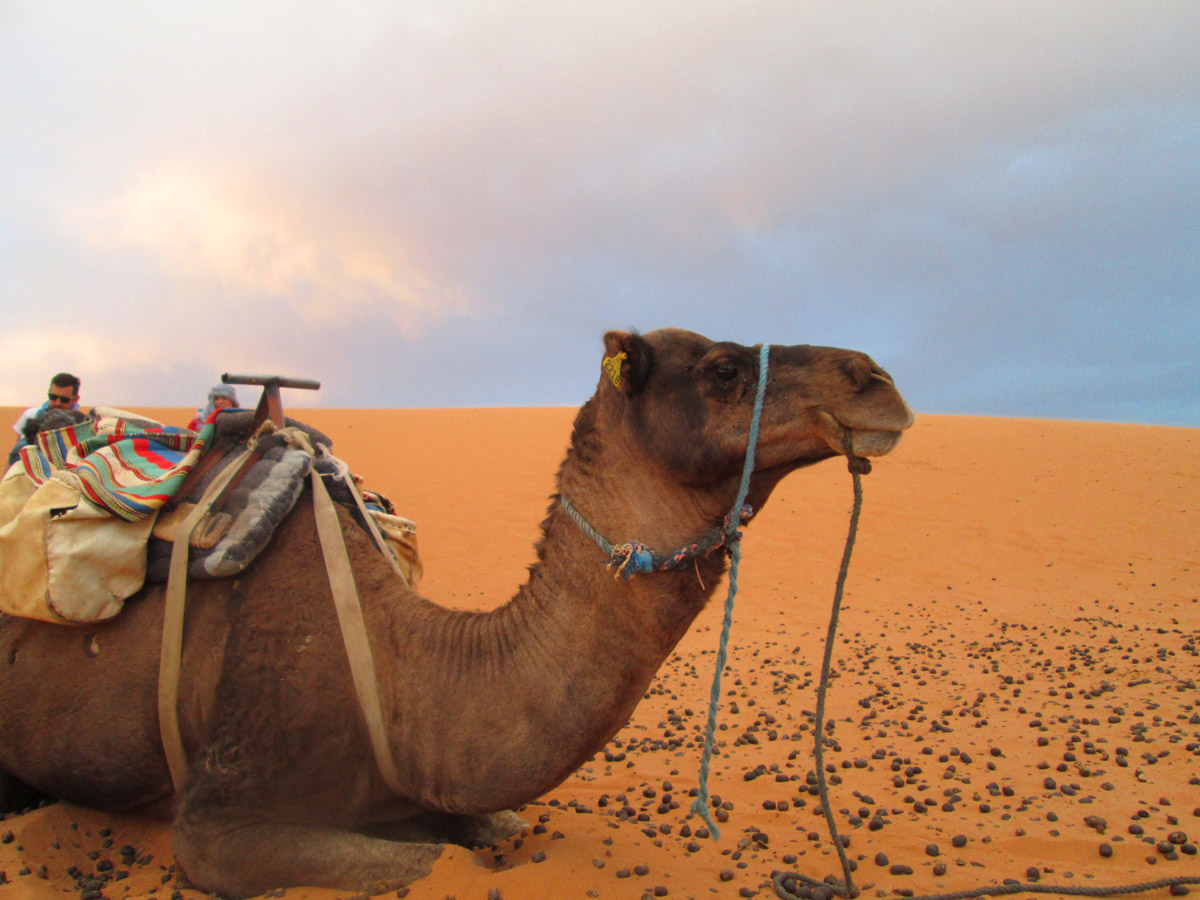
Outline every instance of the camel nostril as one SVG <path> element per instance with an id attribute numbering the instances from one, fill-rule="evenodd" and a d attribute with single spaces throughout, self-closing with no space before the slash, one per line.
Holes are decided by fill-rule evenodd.
<path id="1" fill-rule="evenodd" d="M 884 370 L 876 366 L 872 366 L 870 376 L 872 379 L 880 381 L 890 386 L 895 387 L 894 379 Z"/>
<path id="2" fill-rule="evenodd" d="M 853 357 L 845 362 L 843 368 L 846 373 L 852 381 L 857 392 L 863 391 L 869 385 L 873 372 L 873 367 L 869 361 L 861 357 Z"/>

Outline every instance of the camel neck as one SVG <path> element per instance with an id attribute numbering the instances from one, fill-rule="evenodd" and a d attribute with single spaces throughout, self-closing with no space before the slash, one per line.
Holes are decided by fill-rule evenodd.
<path id="1" fill-rule="evenodd" d="M 431 611 L 396 635 L 410 653 L 423 657 L 439 678 L 423 688 L 430 696 L 422 706 L 428 713 L 401 723 L 400 745 L 415 751 L 407 761 L 410 779 L 427 805 L 451 812 L 484 812 L 516 806 L 552 789 L 602 747 L 624 725 L 664 660 L 710 597 L 724 567 L 724 556 L 711 551 L 734 538 L 748 489 L 766 380 L 767 348 L 762 347 L 758 387 L 740 487 L 731 514 L 712 536 L 715 497 L 680 491 L 675 479 L 649 466 L 628 467 L 629 447 L 596 428 L 596 409 L 582 410 L 558 480 L 559 497 L 588 498 L 599 528 L 611 527 L 613 538 L 632 545 L 636 534 L 650 545 L 685 548 L 678 564 L 631 579 L 613 578 L 604 555 L 579 526 L 571 500 L 552 508 L 529 579 L 508 604 L 487 614 Z M 443 713 L 452 708 L 458 712 L 451 721 Z M 626 556 L 626 568 L 635 557 L 633 549 Z"/>
<path id="2" fill-rule="evenodd" d="M 548 792 L 599 750 L 625 724 L 664 660 L 701 610 L 720 577 L 725 558 L 715 555 L 699 562 L 697 571 L 661 573 L 628 581 L 615 579 L 598 550 L 557 507 L 547 522 L 539 556 L 525 584 L 507 604 L 486 613 L 454 611 L 424 603 L 397 612 L 392 635 L 408 670 L 430 671 L 419 704 L 405 704 L 415 714 L 393 725 L 392 744 L 406 749 L 396 763 L 425 805 L 452 812 L 479 812 L 512 807 Z M 405 693 L 416 686 L 396 686 Z"/>

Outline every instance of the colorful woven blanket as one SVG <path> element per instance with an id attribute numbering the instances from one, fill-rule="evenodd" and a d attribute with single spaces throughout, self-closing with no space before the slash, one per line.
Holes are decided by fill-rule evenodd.
<path id="1" fill-rule="evenodd" d="M 153 514 L 174 495 L 192 468 L 205 453 L 215 434 L 215 424 L 209 423 L 198 433 L 170 426 L 141 425 L 116 417 L 84 422 L 73 426 L 40 433 L 37 444 L 21 448 L 21 458 L 27 474 L 38 486 L 47 481 L 55 470 L 65 470 L 78 477 L 84 495 L 97 506 L 127 521 L 137 521 Z"/>

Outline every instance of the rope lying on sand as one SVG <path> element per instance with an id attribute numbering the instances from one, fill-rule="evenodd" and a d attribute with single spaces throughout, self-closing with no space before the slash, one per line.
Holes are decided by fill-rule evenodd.
<path id="1" fill-rule="evenodd" d="M 818 880 L 798 872 L 774 871 L 772 881 L 776 894 L 783 900 L 830 900 L 835 896 L 852 900 L 861 894 L 852 877 L 852 867 L 838 832 L 829 800 L 823 760 L 824 712 L 832 661 L 832 653 L 849 564 L 857 533 L 863 498 L 860 474 L 851 455 L 850 469 L 853 481 L 854 500 L 847 537 L 837 580 L 826 639 L 814 723 L 814 757 L 817 784 L 823 813 L 842 867 L 843 878 L 840 882 L 833 876 Z M 1186 893 L 1185 885 L 1200 885 L 1200 876 L 1179 876 L 1130 885 L 1104 888 L 1047 885 L 1040 883 L 1016 883 L 996 884 L 955 892 L 923 895 L 909 900 L 968 900 L 972 898 L 1023 893 L 1040 893 L 1072 896 L 1111 897 L 1169 888 Z"/>

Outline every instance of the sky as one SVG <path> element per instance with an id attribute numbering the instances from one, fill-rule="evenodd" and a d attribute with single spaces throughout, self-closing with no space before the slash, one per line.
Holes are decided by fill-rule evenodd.
<path id="1" fill-rule="evenodd" d="M 84 405 L 197 406 L 223 371 L 319 379 L 320 392 L 285 391 L 286 407 L 578 406 L 596 389 L 605 331 L 681 326 L 721 340 L 842 346 L 866 352 L 889 371 L 916 412 L 1200 426 L 1200 2 L 887 2 L 883 3 L 729 0 L 569 2 L 550 0 L 91 2 L 0 0 L 0 406 L 38 403 L 56 370 L 80 375 Z"/>

